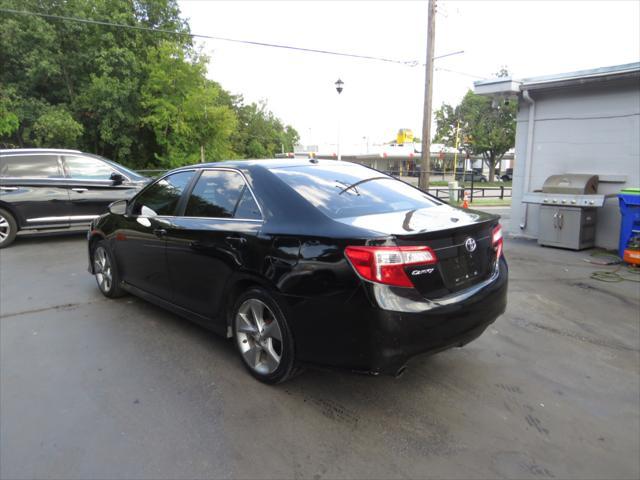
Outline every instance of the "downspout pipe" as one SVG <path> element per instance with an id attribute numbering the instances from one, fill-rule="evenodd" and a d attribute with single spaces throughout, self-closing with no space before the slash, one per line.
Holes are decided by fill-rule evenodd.
<path id="1" fill-rule="evenodd" d="M 535 101 L 530 95 L 529 90 L 522 90 L 523 99 L 529 104 L 529 112 L 526 155 L 525 164 L 524 193 L 531 191 L 531 178 L 534 137 L 535 111 Z M 524 208 L 524 212 L 520 226 L 521 231 L 525 229 L 527 225 L 528 211 L 528 204 L 525 204 Z"/>

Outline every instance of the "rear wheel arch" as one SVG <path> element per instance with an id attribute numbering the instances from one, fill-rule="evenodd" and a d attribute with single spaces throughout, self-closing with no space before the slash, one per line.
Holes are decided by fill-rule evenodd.
<path id="1" fill-rule="evenodd" d="M 294 336 L 290 328 L 286 306 L 279 300 L 276 292 L 261 285 L 255 285 L 239 291 L 238 296 L 234 299 L 231 309 L 233 313 L 244 311 L 243 320 L 238 320 L 240 316 L 233 316 L 231 328 L 233 340 L 244 365 L 253 377 L 264 383 L 271 384 L 281 383 L 299 374 L 304 370 L 296 362 L 296 348 Z M 248 311 L 245 306 L 250 302 L 256 303 L 263 306 L 263 315 L 253 313 L 254 322 L 247 321 Z M 261 369 L 270 363 L 265 357 L 275 358 L 277 362 L 274 370 L 273 365 L 265 371 Z M 252 325 L 256 327 L 252 330 L 239 330 L 239 324 Z M 268 327 L 272 322 L 276 325 L 275 329 Z M 265 319 L 264 312 L 269 312 Z M 254 311 L 253 304 L 249 308 Z M 249 342 L 248 349 L 244 346 Z"/>
<path id="2" fill-rule="evenodd" d="M 15 207 L 11 204 L 4 201 L 0 201 L 0 208 L 6 211 L 12 215 L 17 224 L 18 230 L 22 229 L 25 223 L 23 217 L 19 213 Z"/>
<path id="3" fill-rule="evenodd" d="M 19 228 L 16 220 L 14 216 L 8 211 L 0 208 L 0 248 L 5 248 L 11 245 L 14 241 L 17 235 Z"/>
<path id="4" fill-rule="evenodd" d="M 244 275 L 231 281 L 225 292 L 224 297 L 225 298 L 222 312 L 226 320 L 227 336 L 229 339 L 233 321 L 233 309 L 237 299 L 245 292 L 250 289 L 255 287 L 262 288 L 272 293 L 277 293 L 273 287 L 265 280 L 254 276 Z"/>

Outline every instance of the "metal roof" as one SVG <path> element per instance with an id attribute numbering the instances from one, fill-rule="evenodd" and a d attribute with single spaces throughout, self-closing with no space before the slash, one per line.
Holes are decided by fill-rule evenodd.
<path id="1" fill-rule="evenodd" d="M 636 62 L 627 64 L 597 68 L 557 74 L 541 76 L 526 78 L 522 80 L 522 86 L 528 86 L 534 84 L 548 83 L 561 81 L 578 80 L 597 77 L 617 75 L 623 75 L 629 73 L 640 73 L 640 62 Z"/>
<path id="2" fill-rule="evenodd" d="M 519 80 L 508 78 L 499 78 L 474 82 L 474 90 L 479 94 L 495 94 L 512 92 L 517 88 L 520 90 L 550 88 L 578 85 L 595 82 L 617 80 L 629 78 L 640 78 L 640 62 L 635 62 L 626 64 L 548 75 L 534 77 L 530 77 Z"/>

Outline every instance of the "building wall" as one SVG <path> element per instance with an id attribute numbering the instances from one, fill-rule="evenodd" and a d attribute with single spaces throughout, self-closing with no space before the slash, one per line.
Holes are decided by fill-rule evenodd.
<path id="1" fill-rule="evenodd" d="M 622 175 L 627 177 L 626 183 L 600 183 L 598 193 L 617 193 L 623 187 L 640 187 L 640 85 L 626 84 L 621 85 L 611 84 L 595 87 L 577 87 L 546 91 L 534 91 L 530 92 L 536 103 L 535 110 L 534 136 L 530 186 L 525 185 L 529 105 L 521 99 L 517 120 L 516 143 L 516 159 L 514 171 L 510 232 L 538 238 L 538 205 L 529 205 L 525 230 L 519 228 L 524 219 L 525 205 L 521 203 L 523 192 L 540 189 L 548 175 L 567 173 L 587 173 L 605 176 Z M 605 248 L 617 248 L 620 222 L 620 217 L 617 199 L 609 199 L 598 213 L 598 224 L 596 234 L 596 245 Z"/>

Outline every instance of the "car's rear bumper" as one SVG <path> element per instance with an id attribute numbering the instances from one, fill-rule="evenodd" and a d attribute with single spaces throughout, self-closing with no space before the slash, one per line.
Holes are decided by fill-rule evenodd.
<path id="1" fill-rule="evenodd" d="M 435 353 L 452 347 L 461 346 L 475 339 L 505 311 L 508 281 L 508 269 L 505 261 L 501 260 L 498 271 L 489 281 L 440 303 L 426 300 L 408 289 L 387 289 L 386 308 L 380 308 L 380 292 L 369 285 L 340 302 L 335 300 L 317 305 L 318 313 L 309 315 L 304 320 L 294 316 L 292 327 L 297 347 L 297 356 L 304 363 L 352 370 L 374 374 L 397 374 L 403 369 L 409 359 L 417 355 Z M 302 301 L 305 311 L 309 313 L 309 301 Z"/>
<path id="2" fill-rule="evenodd" d="M 377 373 L 394 374 L 404 367 L 409 359 L 417 354 L 435 353 L 452 347 L 461 346 L 475 339 L 504 312 L 506 307 L 507 279 L 506 263 L 502 264 L 501 271 L 493 281 L 484 285 L 467 296 L 452 301 L 445 305 L 429 305 L 430 309 L 420 312 L 390 312 L 378 313 L 372 348 L 370 371 Z"/>

